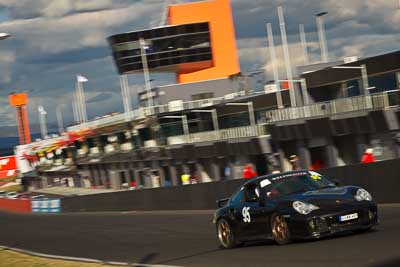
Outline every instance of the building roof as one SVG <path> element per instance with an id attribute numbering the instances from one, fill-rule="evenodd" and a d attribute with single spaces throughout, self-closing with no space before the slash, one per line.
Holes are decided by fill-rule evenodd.
<path id="1" fill-rule="evenodd" d="M 301 75 L 301 77 L 305 78 L 307 82 L 307 87 L 310 88 L 319 87 L 339 83 L 345 81 L 357 79 L 361 78 L 361 69 L 334 69 L 330 66 L 313 72 L 307 72 Z M 333 65 L 336 66 L 360 66 L 365 64 L 367 70 L 368 76 L 371 76 L 395 71 L 400 69 L 400 51 L 397 51 L 385 54 L 371 57 L 359 60 L 351 63 L 345 64 Z"/>

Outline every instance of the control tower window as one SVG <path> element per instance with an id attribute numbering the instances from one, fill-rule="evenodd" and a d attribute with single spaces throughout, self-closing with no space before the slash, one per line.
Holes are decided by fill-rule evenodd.
<path id="1" fill-rule="evenodd" d="M 143 38 L 145 42 L 144 49 L 149 69 L 155 70 L 176 72 L 179 64 L 194 63 L 202 61 L 207 64 L 195 65 L 191 65 L 191 68 L 196 67 L 200 69 L 208 67 L 212 65 L 212 52 L 209 25 L 206 21 L 200 23 L 179 25 L 160 28 L 137 32 L 132 32 L 116 35 L 109 38 L 115 62 L 120 73 L 130 73 L 143 70 L 140 42 L 138 41 Z"/>
<path id="2" fill-rule="evenodd" d="M 193 101 L 207 99 L 214 98 L 214 93 L 199 93 L 201 94 L 196 94 L 191 96 L 191 98 Z"/>

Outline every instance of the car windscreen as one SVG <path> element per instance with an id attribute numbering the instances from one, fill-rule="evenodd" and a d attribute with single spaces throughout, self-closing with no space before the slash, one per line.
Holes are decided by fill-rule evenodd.
<path id="1" fill-rule="evenodd" d="M 310 191 L 317 190 L 329 187 L 334 187 L 335 185 L 332 181 L 315 172 L 304 172 L 300 173 L 296 173 L 288 175 L 277 176 L 260 181 L 260 186 L 264 194 L 269 198 L 305 192 Z"/>

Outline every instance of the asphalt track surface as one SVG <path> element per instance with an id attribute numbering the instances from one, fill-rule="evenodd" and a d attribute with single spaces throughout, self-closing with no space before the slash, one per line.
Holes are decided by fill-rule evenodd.
<path id="1" fill-rule="evenodd" d="M 16 247 L 42 253 L 104 260 L 180 266 L 327 266 L 400 266 L 400 205 L 380 205 L 380 224 L 375 230 L 361 234 L 347 235 L 315 241 L 297 242 L 284 246 L 278 246 L 269 241 L 249 244 L 239 248 L 230 250 L 221 249 L 216 238 L 211 211 L 100 213 L 91 214 L 87 213 L 51 215 L 0 213 L 0 245 Z"/>

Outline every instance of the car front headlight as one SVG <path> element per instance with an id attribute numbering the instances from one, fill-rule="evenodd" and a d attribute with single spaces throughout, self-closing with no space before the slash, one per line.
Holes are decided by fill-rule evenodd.
<path id="1" fill-rule="evenodd" d="M 358 189 L 355 195 L 355 199 L 358 201 L 372 201 L 372 197 L 370 193 L 364 189 L 360 188 L 361 189 Z"/>
<path id="2" fill-rule="evenodd" d="M 294 201 L 292 205 L 295 210 L 301 214 L 306 215 L 310 213 L 315 210 L 320 209 L 317 206 L 309 203 L 305 203 L 300 201 Z"/>

